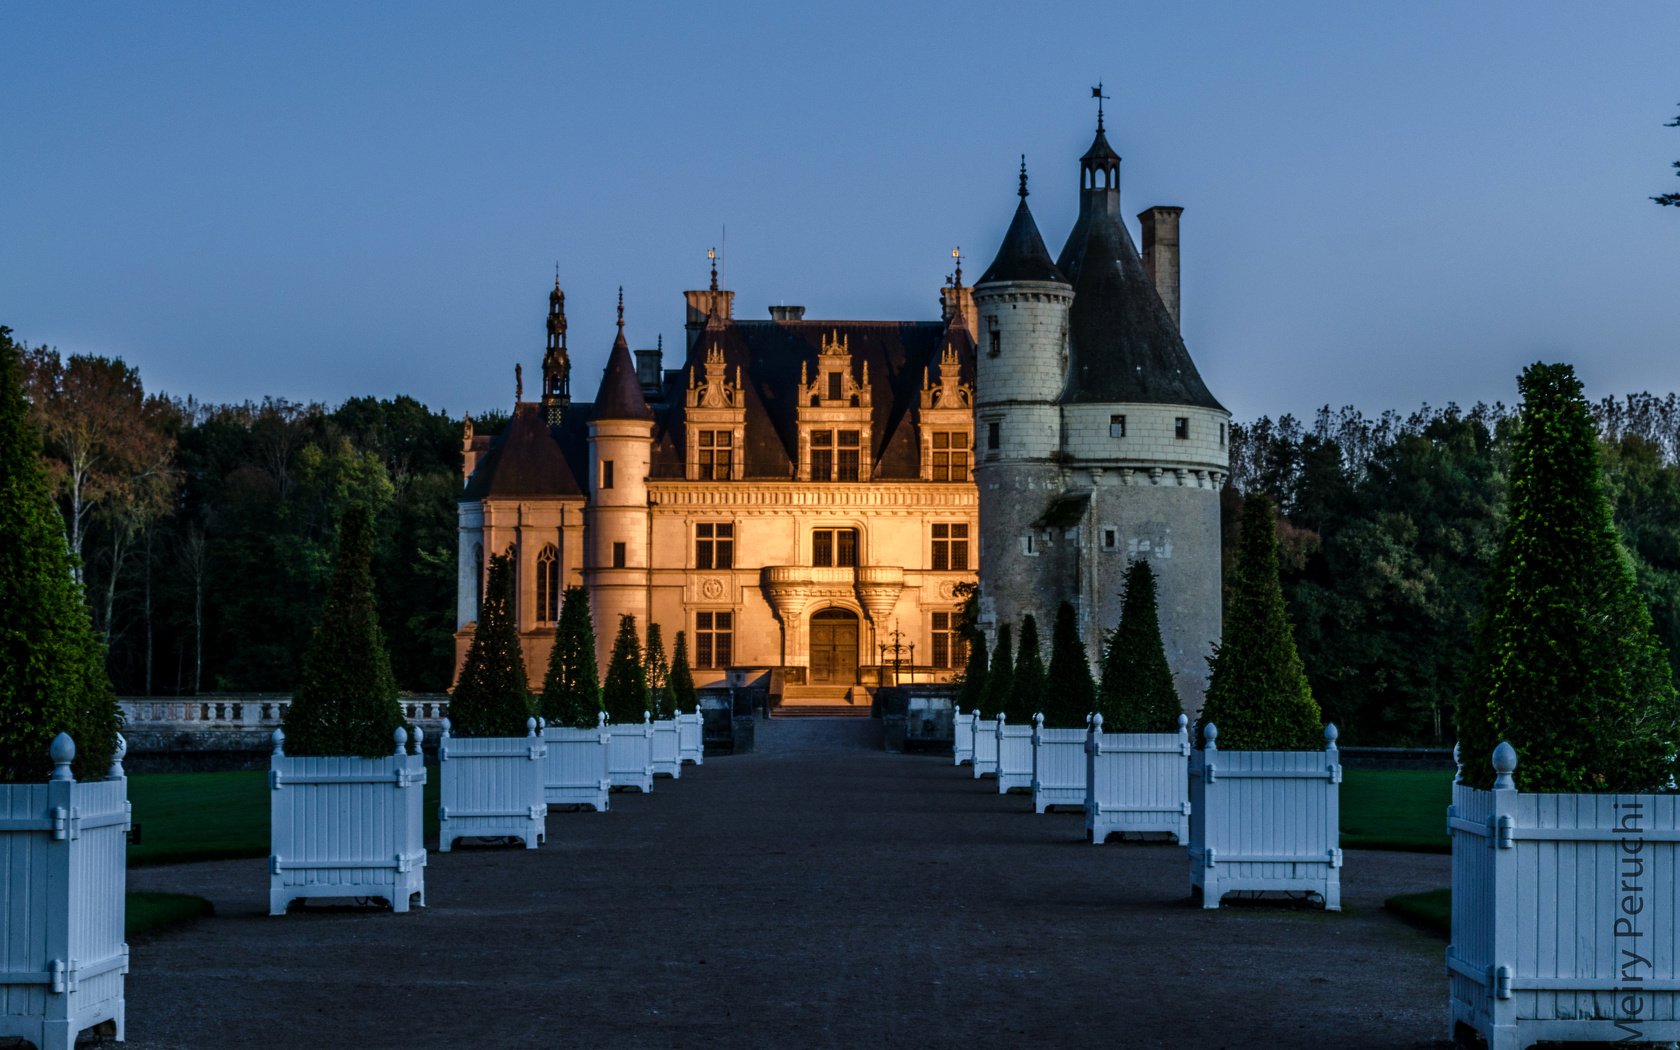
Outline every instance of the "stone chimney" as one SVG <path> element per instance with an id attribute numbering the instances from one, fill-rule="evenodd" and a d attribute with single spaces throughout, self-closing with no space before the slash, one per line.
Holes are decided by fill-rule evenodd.
<path id="1" fill-rule="evenodd" d="M 638 382 L 646 395 L 660 390 L 662 378 L 662 347 L 658 349 L 639 349 L 634 352 Z"/>
<path id="2" fill-rule="evenodd" d="M 685 328 L 687 336 L 687 352 L 691 353 L 706 325 L 714 304 L 720 321 L 726 323 L 732 321 L 733 291 L 713 289 L 684 291 L 687 309 Z"/>
<path id="3" fill-rule="evenodd" d="M 1175 325 L 1180 325 L 1180 255 L 1179 224 L 1183 208 L 1174 206 L 1155 206 L 1139 214 L 1142 234 L 1142 261 Z"/>
<path id="4" fill-rule="evenodd" d="M 779 321 L 799 321 L 804 319 L 805 307 L 801 306 L 781 305 L 769 306 L 770 317 L 774 320 Z"/>

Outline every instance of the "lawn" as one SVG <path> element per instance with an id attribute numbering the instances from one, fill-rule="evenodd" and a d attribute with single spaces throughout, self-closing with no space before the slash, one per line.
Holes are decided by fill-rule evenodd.
<path id="1" fill-rule="evenodd" d="M 210 901 L 195 895 L 155 892 L 131 892 L 126 895 L 125 937 L 132 937 L 190 921 L 213 914 L 213 907 Z"/>
<path id="2" fill-rule="evenodd" d="M 140 843 L 129 846 L 129 865 L 138 866 L 268 855 L 270 847 L 268 771 L 251 771 L 175 774 L 142 774 L 129 776 L 129 795 L 135 824 L 140 827 Z M 427 833 L 435 833 L 440 775 L 435 766 L 428 767 L 424 809 Z"/>
<path id="3" fill-rule="evenodd" d="M 1398 895 L 1385 901 L 1385 907 L 1446 937 L 1451 937 L 1451 892 L 1449 887 L 1417 893 Z"/>
<path id="4" fill-rule="evenodd" d="M 1345 770 L 1340 796 L 1341 845 L 1345 849 L 1378 849 L 1449 853 L 1450 844 L 1446 829 L 1446 810 L 1450 802 L 1452 773 L 1440 771 Z"/>

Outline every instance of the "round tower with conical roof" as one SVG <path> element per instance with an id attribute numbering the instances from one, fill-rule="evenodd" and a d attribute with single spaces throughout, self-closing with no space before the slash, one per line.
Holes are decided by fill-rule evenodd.
<path id="1" fill-rule="evenodd" d="M 1042 620 L 1056 608 L 1043 602 L 1052 588 L 1044 578 L 1043 539 L 1036 520 L 1061 491 L 1059 396 L 1065 384 L 1069 311 L 1073 298 L 1071 285 L 1049 255 L 1027 203 L 1027 174 L 1023 157 L 1015 215 L 994 260 L 973 287 L 973 297 L 978 315 L 975 420 L 976 459 L 974 474 L 980 497 L 980 617 L 983 628 L 993 636 L 999 623 L 1017 623 L 1029 611 Z"/>
<path id="2" fill-rule="evenodd" d="M 648 478 L 650 471 L 654 417 L 641 388 L 624 333 L 623 295 L 619 289 L 618 332 L 607 362 L 588 428 L 589 457 L 583 576 L 590 595 L 600 666 L 605 667 L 621 614 L 631 614 L 637 617 L 638 630 L 645 630 L 650 567 Z"/>

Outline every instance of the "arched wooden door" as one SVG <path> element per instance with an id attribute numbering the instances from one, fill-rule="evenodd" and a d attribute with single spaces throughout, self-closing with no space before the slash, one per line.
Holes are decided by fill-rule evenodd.
<path id="1" fill-rule="evenodd" d="M 810 629 L 810 684 L 855 684 L 857 678 L 859 631 L 859 621 L 855 613 L 841 608 L 828 608 L 817 612 L 812 618 Z"/>

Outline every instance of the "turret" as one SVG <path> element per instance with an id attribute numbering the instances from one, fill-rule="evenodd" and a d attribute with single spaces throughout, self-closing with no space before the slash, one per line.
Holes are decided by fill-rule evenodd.
<path id="1" fill-rule="evenodd" d="M 557 273 L 554 287 L 549 297 L 549 311 L 547 321 L 547 345 L 542 362 L 543 387 L 542 400 L 545 417 L 550 426 L 562 423 L 565 407 L 570 403 L 569 375 L 570 365 L 566 344 L 567 325 L 564 308 L 565 297 Z"/>
<path id="2" fill-rule="evenodd" d="M 585 523 L 586 546 L 583 576 L 590 592 L 600 663 L 604 668 L 621 614 L 636 615 L 639 630 L 645 627 L 650 559 L 648 490 L 654 417 L 644 397 L 624 332 L 622 288 L 619 293 L 618 330 L 603 376 L 588 429 L 590 455 Z"/>

